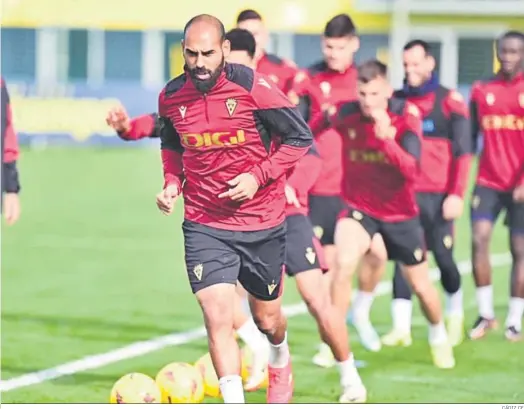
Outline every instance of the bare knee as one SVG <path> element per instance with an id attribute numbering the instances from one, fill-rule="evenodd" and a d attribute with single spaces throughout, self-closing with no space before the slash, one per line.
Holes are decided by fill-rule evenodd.
<path id="1" fill-rule="evenodd" d="M 474 253 L 481 254 L 487 254 L 489 251 L 489 246 L 491 238 L 491 234 L 492 230 L 491 223 L 487 221 L 482 221 L 474 223 L 472 238 L 473 249 Z"/>
<path id="2" fill-rule="evenodd" d="M 208 287 L 201 290 L 196 294 L 199 303 L 203 312 L 205 325 L 210 338 L 218 334 L 225 334 L 233 332 L 235 290 L 234 286 L 227 284 L 219 284 L 214 286 Z M 223 288 L 219 287 L 226 286 Z"/>
<path id="3" fill-rule="evenodd" d="M 422 296 L 433 288 L 433 284 L 430 280 L 429 273 L 427 266 L 427 263 L 423 263 L 416 266 L 401 266 L 401 269 L 412 290 L 418 297 Z"/>
<path id="4" fill-rule="evenodd" d="M 310 294 L 307 296 L 303 296 L 303 299 L 307 307 L 309 312 L 315 317 L 320 317 L 326 312 L 328 312 L 330 305 L 329 297 L 325 294 Z"/>
<path id="5" fill-rule="evenodd" d="M 273 335 L 279 327 L 283 318 L 281 311 L 279 300 L 269 301 L 263 301 L 257 300 L 252 302 L 252 308 L 253 320 L 260 331 L 267 335 Z"/>

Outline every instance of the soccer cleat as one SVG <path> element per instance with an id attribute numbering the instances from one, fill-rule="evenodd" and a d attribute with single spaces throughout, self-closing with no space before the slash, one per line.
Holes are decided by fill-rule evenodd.
<path id="1" fill-rule="evenodd" d="M 267 376 L 267 371 L 269 356 L 269 344 L 265 344 L 264 348 L 252 352 L 252 361 L 251 366 L 250 375 L 245 384 L 244 389 L 249 392 L 253 391 L 258 390 L 265 381 Z"/>
<path id="2" fill-rule="evenodd" d="M 267 390 L 267 403 L 283 403 L 285 404 L 290 403 L 293 395 L 294 383 L 291 362 L 291 357 L 284 368 L 273 368 L 268 365 L 269 384 Z"/>
<path id="3" fill-rule="evenodd" d="M 367 391 L 365 387 L 362 383 L 357 383 L 359 384 L 344 386 L 343 392 L 339 399 L 339 403 L 365 403 L 367 399 Z"/>
<path id="4" fill-rule="evenodd" d="M 391 346 L 391 347 L 396 346 L 409 347 L 412 343 L 412 337 L 410 332 L 405 332 L 401 330 L 395 328 L 381 338 L 382 345 Z"/>
<path id="5" fill-rule="evenodd" d="M 318 353 L 313 357 L 312 362 L 316 365 L 325 368 L 329 368 L 333 367 L 336 363 L 335 359 L 332 352 L 330 348 L 327 344 L 323 343 L 319 345 Z"/>
<path id="6" fill-rule="evenodd" d="M 382 346 L 379 336 L 369 320 L 353 320 L 353 325 L 358 333 L 362 346 L 368 350 L 375 352 L 379 352 Z"/>
<path id="7" fill-rule="evenodd" d="M 455 365 L 455 361 L 453 353 L 453 349 L 450 342 L 446 341 L 447 342 L 431 345 L 430 344 L 431 353 L 433 360 L 434 365 L 439 368 L 444 369 L 452 369 Z"/>
<path id="8" fill-rule="evenodd" d="M 494 319 L 489 319 L 479 316 L 475 322 L 472 328 L 469 333 L 469 338 L 472 340 L 477 340 L 483 338 L 490 330 L 494 330 L 498 328 L 498 322 Z"/>
<path id="9" fill-rule="evenodd" d="M 513 342 L 517 342 L 522 340 L 522 335 L 521 331 L 517 330 L 515 326 L 511 326 L 506 329 L 505 333 L 505 337 L 508 341 Z"/>
<path id="10" fill-rule="evenodd" d="M 446 319 L 447 329 L 449 341 L 453 347 L 457 346 L 463 342 L 464 338 L 464 316 L 460 314 L 451 314 Z"/>

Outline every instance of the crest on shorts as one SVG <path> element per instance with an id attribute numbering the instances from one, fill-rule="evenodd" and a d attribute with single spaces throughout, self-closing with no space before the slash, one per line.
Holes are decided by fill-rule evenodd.
<path id="1" fill-rule="evenodd" d="M 203 274 L 203 266 L 202 264 L 198 264 L 193 268 L 193 272 L 196 278 L 200 281 L 201 281 Z"/>
<path id="2" fill-rule="evenodd" d="M 313 265 L 315 263 L 316 259 L 316 255 L 314 251 L 311 247 L 308 247 L 306 250 L 305 256 L 309 263 Z"/>
<path id="3" fill-rule="evenodd" d="M 316 238 L 320 240 L 322 237 L 324 233 L 324 231 L 322 227 L 320 226 L 314 226 L 313 229 L 314 234 Z"/>
<path id="4" fill-rule="evenodd" d="M 353 212 L 352 210 L 352 217 L 354 220 L 361 221 L 363 218 L 363 214 L 358 211 L 354 210 Z"/>
<path id="5" fill-rule="evenodd" d="M 474 195 L 472 199 L 471 205 L 473 209 L 477 209 L 480 204 L 480 197 L 478 195 Z"/>
<path id="6" fill-rule="evenodd" d="M 446 248 L 447 249 L 451 249 L 453 245 L 453 237 L 452 239 L 451 235 L 446 235 L 443 239 L 443 243 Z"/>
<path id="7" fill-rule="evenodd" d="M 274 83 L 278 84 L 279 80 L 279 78 L 274 74 L 270 74 L 269 77 Z"/>
<path id="8" fill-rule="evenodd" d="M 520 93 L 519 96 L 519 104 L 521 108 L 524 108 L 524 93 Z"/>
<path id="9" fill-rule="evenodd" d="M 271 281 L 273 282 L 267 286 L 268 291 L 269 295 L 272 295 L 277 285 L 276 286 L 275 281 Z"/>
<path id="10" fill-rule="evenodd" d="M 329 97 L 331 90 L 331 85 L 329 82 L 325 81 L 324 81 L 320 83 L 320 87 L 322 94 L 323 92 L 324 97 Z"/>
<path id="11" fill-rule="evenodd" d="M 495 101 L 495 97 L 493 93 L 488 93 L 486 96 L 486 102 L 489 106 L 493 105 Z"/>
<path id="12" fill-rule="evenodd" d="M 357 135 L 355 129 L 350 128 L 349 130 L 348 128 L 348 135 L 350 139 L 355 139 Z"/>
<path id="13" fill-rule="evenodd" d="M 231 118 L 234 113 L 238 104 L 237 100 L 233 98 L 228 98 L 225 103 L 229 115 Z"/>
<path id="14" fill-rule="evenodd" d="M 413 255 L 416 261 L 421 261 L 422 259 L 423 254 L 423 250 L 421 248 L 417 248 L 413 253 Z"/>

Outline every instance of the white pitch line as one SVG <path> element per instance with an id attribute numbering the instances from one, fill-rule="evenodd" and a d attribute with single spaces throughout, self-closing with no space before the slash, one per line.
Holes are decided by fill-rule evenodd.
<path id="1" fill-rule="evenodd" d="M 0 391 L 4 392 L 42 383 L 46 381 L 106 366 L 110 364 L 137 357 L 171 346 L 183 345 L 204 337 L 206 334 L 204 326 L 188 331 L 170 334 L 144 341 L 138 342 L 100 354 L 92 355 L 51 368 L 26 374 L 0 382 Z M 307 313 L 307 309 L 304 303 L 298 303 L 284 307 L 285 314 L 290 317 Z M 512 261 L 509 253 L 491 255 L 492 266 L 497 267 L 507 265 Z M 380 282 L 376 290 L 376 296 L 382 296 L 390 293 L 392 288 L 391 280 Z M 471 274 L 471 263 L 467 261 L 461 261 L 458 266 L 461 274 Z M 430 272 L 434 281 L 439 279 L 439 270 L 434 268 Z"/>

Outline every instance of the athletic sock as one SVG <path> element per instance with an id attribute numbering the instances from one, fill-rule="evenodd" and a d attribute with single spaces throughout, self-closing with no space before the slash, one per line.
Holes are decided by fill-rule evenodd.
<path id="1" fill-rule="evenodd" d="M 458 315 L 462 316 L 464 314 L 463 309 L 463 293 L 460 287 L 459 290 L 452 294 L 446 294 L 446 311 L 447 315 Z"/>
<path id="2" fill-rule="evenodd" d="M 337 362 L 338 367 L 340 375 L 340 382 L 343 387 L 360 384 L 363 383 L 355 366 L 353 354 L 351 354 L 347 360 L 341 362 Z"/>
<path id="3" fill-rule="evenodd" d="M 257 351 L 263 348 L 267 347 L 267 340 L 266 336 L 262 333 L 260 331 L 254 322 L 252 318 L 250 318 L 236 331 L 241 340 L 246 344 L 251 351 Z"/>
<path id="4" fill-rule="evenodd" d="M 245 403 L 243 385 L 241 376 L 237 375 L 228 375 L 220 378 L 219 382 L 219 386 L 223 399 L 224 403 Z"/>
<path id="5" fill-rule="evenodd" d="M 287 366 L 290 357 L 289 348 L 287 341 L 287 331 L 284 338 L 284 339 L 280 344 L 276 345 L 269 342 L 270 349 L 269 360 L 269 365 L 273 368 L 283 368 Z"/>
<path id="6" fill-rule="evenodd" d="M 430 323 L 429 330 L 429 337 L 428 337 L 430 345 L 436 345 L 441 344 L 447 341 L 448 338 L 446 328 L 443 322 L 434 325 Z"/>
<path id="7" fill-rule="evenodd" d="M 508 313 L 505 326 L 508 328 L 512 326 L 516 328 L 520 332 L 522 328 L 522 320 L 524 313 L 524 298 L 512 297 L 509 302 L 509 306 Z"/>
<path id="8" fill-rule="evenodd" d="M 478 287 L 476 290 L 476 295 L 478 306 L 479 311 L 479 315 L 483 318 L 488 319 L 494 319 L 495 317 L 493 301 L 493 288 L 491 284 L 486 286 Z"/>
<path id="9" fill-rule="evenodd" d="M 365 322 L 370 320 L 370 312 L 371 308 L 374 298 L 374 293 L 370 292 L 358 291 L 355 298 L 353 309 L 353 320 L 357 322 Z"/>
<path id="10" fill-rule="evenodd" d="M 412 300 L 400 299 L 401 298 L 392 300 L 392 311 L 393 327 L 394 329 L 407 334 L 411 333 L 412 311 Z"/>

